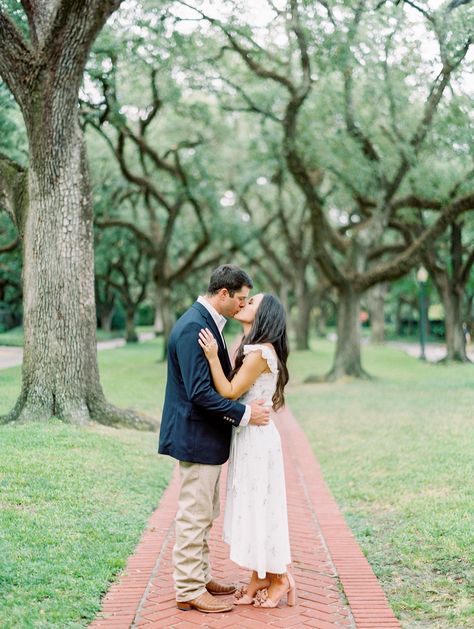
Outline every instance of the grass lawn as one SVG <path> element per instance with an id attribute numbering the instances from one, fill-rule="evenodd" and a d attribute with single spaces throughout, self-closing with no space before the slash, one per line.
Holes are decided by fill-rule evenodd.
<path id="1" fill-rule="evenodd" d="M 92 426 L 85 429 L 74 428 L 53 420 L 47 423 L 18 426 L 0 426 L 1 457 L 0 462 L 0 627 L 4 629 L 55 628 L 59 629 L 86 627 L 100 607 L 100 599 L 112 579 L 124 566 L 168 482 L 172 466 L 171 459 L 156 455 L 157 434 Z M 124 406 L 131 406 L 159 415 L 163 389 L 164 368 L 155 361 L 160 352 L 159 341 L 144 345 L 102 352 L 99 356 L 104 386 L 109 399 Z M 19 391 L 20 371 L 16 368 L 0 372 L 1 400 L 0 413 L 8 412 Z"/>
<path id="2" fill-rule="evenodd" d="M 24 342 L 23 328 L 21 326 L 11 329 L 6 332 L 0 332 L 0 345 L 9 346 L 23 346 Z M 118 338 L 125 338 L 125 330 L 114 330 L 107 332 L 97 328 L 96 333 L 97 341 L 105 341 Z M 153 326 L 137 326 L 136 330 L 138 333 L 143 332 L 153 332 Z"/>
<path id="3" fill-rule="evenodd" d="M 304 385 L 303 380 L 309 373 L 322 373 L 330 366 L 333 344 L 317 340 L 313 351 L 291 353 L 288 400 L 311 441 L 326 478 L 405 629 L 440 629 L 474 627 L 474 366 L 437 366 L 424 364 L 393 349 L 364 347 L 364 366 L 379 379 L 371 381 Z M 93 426 L 81 430 L 53 421 L 43 425 L 0 427 L 2 454 L 0 465 L 0 627 L 9 629 L 41 627 L 62 628 L 85 627 L 92 618 L 110 579 L 123 567 L 167 481 L 171 470 L 170 461 L 155 454 L 157 435 Z M 155 361 L 161 354 L 160 341 L 156 341 L 99 353 L 102 381 L 108 398 L 119 405 L 133 407 L 159 415 L 164 391 L 165 366 Z M 0 413 L 10 409 L 19 391 L 19 369 L 0 370 Z"/>
<path id="4" fill-rule="evenodd" d="M 372 347 L 364 348 L 364 365 L 378 380 L 362 382 L 347 381 L 336 384 L 303 385 L 302 380 L 311 372 L 324 373 L 330 365 L 333 345 L 317 340 L 314 352 L 294 352 L 291 357 L 291 384 L 288 400 L 310 440 L 330 487 L 389 598 L 391 605 L 405 628 L 440 629 L 474 627 L 474 366 L 446 366 L 425 364 L 394 350 Z"/>

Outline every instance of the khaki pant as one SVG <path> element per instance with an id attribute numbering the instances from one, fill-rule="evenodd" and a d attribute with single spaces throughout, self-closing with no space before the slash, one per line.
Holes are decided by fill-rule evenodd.
<path id="1" fill-rule="evenodd" d="M 179 498 L 178 509 L 175 520 L 176 540 L 173 550 L 174 579 L 177 601 L 185 602 L 194 599 L 206 591 L 206 585 L 211 579 L 211 569 L 209 561 L 209 554 L 208 537 L 213 521 L 219 514 L 219 482 L 221 470 L 221 465 L 209 465 L 185 462 L 180 462 L 181 488 Z"/>

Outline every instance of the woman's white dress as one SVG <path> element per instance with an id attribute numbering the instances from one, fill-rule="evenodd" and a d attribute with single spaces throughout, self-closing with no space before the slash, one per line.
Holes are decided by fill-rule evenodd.
<path id="1" fill-rule="evenodd" d="M 224 523 L 224 541 L 230 545 L 230 559 L 241 567 L 257 571 L 260 578 L 264 577 L 266 572 L 282 574 L 287 571 L 287 566 L 291 563 L 283 457 L 280 436 L 274 423 L 271 419 L 269 425 L 237 427 L 233 429 L 228 470 L 226 503 Z M 263 399 L 270 407 L 276 387 L 278 371 L 276 355 L 272 349 L 264 345 L 244 345 L 244 355 L 254 351 L 261 351 L 269 366 L 271 372 L 261 374 L 252 387 L 239 401 L 246 404 L 258 399 Z"/>

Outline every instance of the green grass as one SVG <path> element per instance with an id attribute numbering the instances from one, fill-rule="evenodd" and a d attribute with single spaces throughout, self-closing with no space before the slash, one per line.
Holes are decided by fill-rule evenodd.
<path id="1" fill-rule="evenodd" d="M 390 349 L 370 347 L 364 349 L 364 367 L 378 379 L 364 382 L 348 381 L 335 384 L 305 385 L 301 382 L 309 372 L 324 373 L 330 365 L 333 347 L 330 343 L 318 341 L 313 352 L 293 352 L 291 359 L 292 384 L 289 389 L 288 401 L 303 427 L 322 466 L 325 478 L 380 581 L 404 627 L 412 627 L 415 621 L 423 622 L 425 628 L 474 627 L 474 366 L 428 365 Z"/>
<path id="2" fill-rule="evenodd" d="M 311 373 L 323 373 L 329 368 L 334 345 L 317 339 L 313 351 L 291 353 L 288 400 L 310 439 L 327 481 L 405 629 L 440 629 L 474 627 L 474 412 L 474 366 L 431 366 L 384 347 L 364 347 L 364 367 L 378 379 L 361 382 L 349 380 L 335 384 L 304 385 L 302 380 Z M 0 427 L 0 626 L 10 629 L 36 627 L 69 628 L 86 626 L 94 615 L 111 578 L 119 572 L 139 538 L 149 514 L 157 503 L 170 473 L 170 462 L 156 455 L 157 435 L 95 426 L 80 430 L 51 420 L 48 424 Z M 118 405 L 134 407 L 154 415 L 160 414 L 165 382 L 165 364 L 156 362 L 162 351 L 159 339 L 148 343 L 98 353 L 102 380 L 107 397 Z M 10 409 L 19 391 L 20 373 L 18 368 L 0 371 L 0 413 Z"/>
<path id="3" fill-rule="evenodd" d="M 119 573 L 139 539 L 151 513 L 158 503 L 171 472 L 172 460 L 156 454 L 157 434 L 113 429 L 97 426 L 80 429 L 52 420 L 48 423 L 0 427 L 1 456 L 0 461 L 0 627 L 4 629 L 55 628 L 59 629 L 85 627 L 93 618 L 100 607 L 100 599 L 114 577 Z M 154 341 L 145 345 L 107 351 L 99 354 L 104 386 L 109 399 L 124 406 L 132 406 L 150 413 L 159 413 L 163 392 L 164 367 L 156 363 L 160 342 Z M 1 413 L 8 411 L 19 391 L 20 369 L 0 371 L 2 390 Z"/>
<path id="4" fill-rule="evenodd" d="M 13 328 L 5 332 L 0 332 L 0 345 L 11 346 L 23 346 L 24 339 L 23 334 L 23 329 L 20 325 L 20 327 Z"/>

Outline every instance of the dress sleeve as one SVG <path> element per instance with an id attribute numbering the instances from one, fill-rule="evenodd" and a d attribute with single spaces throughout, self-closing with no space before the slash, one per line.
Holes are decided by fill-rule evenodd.
<path id="1" fill-rule="evenodd" d="M 278 364 L 276 356 L 273 350 L 268 347 L 268 346 L 260 344 L 256 344 L 252 345 L 244 345 L 243 351 L 244 355 L 248 355 L 251 352 L 256 351 L 260 351 L 263 357 L 267 362 L 270 369 L 272 373 L 277 374 L 278 372 Z"/>

